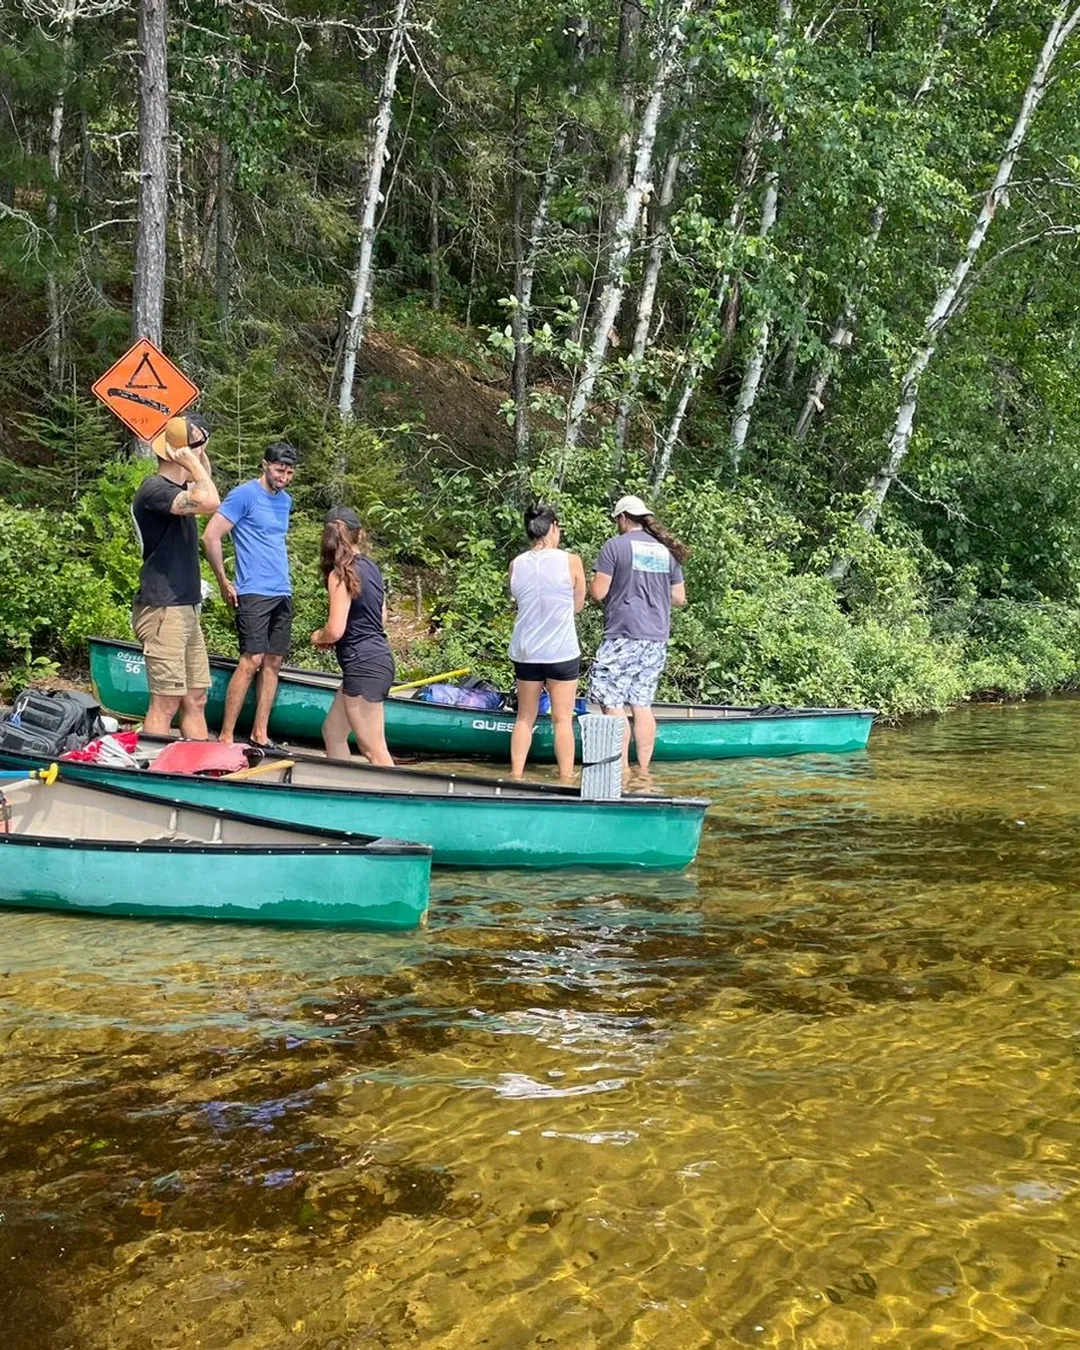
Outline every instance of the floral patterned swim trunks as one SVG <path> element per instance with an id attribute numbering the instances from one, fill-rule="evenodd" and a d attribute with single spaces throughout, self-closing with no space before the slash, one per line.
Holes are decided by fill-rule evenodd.
<path id="1" fill-rule="evenodd" d="M 667 641 L 625 638 L 604 639 L 591 665 L 587 696 L 589 700 L 608 708 L 619 708 L 628 705 L 646 707 L 654 701 L 658 682 L 666 661 Z"/>

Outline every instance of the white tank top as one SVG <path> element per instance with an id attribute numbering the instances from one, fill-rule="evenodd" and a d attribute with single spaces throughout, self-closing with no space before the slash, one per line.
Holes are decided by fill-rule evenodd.
<path id="1" fill-rule="evenodd" d="M 509 647 L 510 660 L 531 663 L 557 663 L 574 659 L 581 654 L 575 624 L 573 583 L 571 578 L 568 553 L 560 549 L 536 549 L 517 555 L 511 566 L 510 590 L 517 603 L 518 615 Z"/>

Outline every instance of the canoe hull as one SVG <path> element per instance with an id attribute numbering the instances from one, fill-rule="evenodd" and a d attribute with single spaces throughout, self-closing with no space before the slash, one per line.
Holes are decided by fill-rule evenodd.
<path id="1" fill-rule="evenodd" d="M 427 908 L 430 861 L 419 857 L 404 864 L 400 858 L 358 857 L 352 851 L 318 854 L 308 851 L 286 854 L 245 851 L 177 851 L 148 845 L 140 848 L 41 841 L 13 837 L 0 842 L 0 906 L 119 916 L 344 927 L 378 930 L 412 930 L 424 921 Z"/>
<path id="2" fill-rule="evenodd" d="M 663 705 L 657 705 L 658 721 L 654 760 L 665 761 L 848 752 L 865 749 L 875 715 L 869 710 L 806 710 L 748 716 L 665 716 Z M 423 754 L 508 760 L 513 714 L 446 707 L 403 698 L 389 698 L 385 705 L 386 737 L 391 749 Z M 333 678 L 285 669 L 281 673 L 270 725 L 272 734 L 278 741 L 317 741 L 336 688 Z M 144 716 L 149 699 L 143 654 L 132 644 L 90 639 L 91 676 L 103 706 L 123 716 Z M 206 716 L 211 727 L 219 727 L 232 663 L 214 659 Z M 551 719 L 540 718 L 537 724 L 529 758 L 540 763 L 555 760 Z M 246 703 L 241 728 L 249 727 L 254 694 Z"/>
<path id="3" fill-rule="evenodd" d="M 147 773 L 65 762 L 62 775 L 67 781 L 101 785 L 119 784 L 141 796 L 207 808 L 222 808 L 284 826 L 321 826 L 344 832 L 402 837 L 432 846 L 436 865 L 473 868 L 617 867 L 680 870 L 695 860 L 707 804 L 703 801 L 624 801 L 599 803 L 570 798 L 530 799 L 318 788 L 259 781 L 235 782 L 177 774 Z M 0 754 L 0 763 L 31 771 L 45 761 Z"/>
<path id="4" fill-rule="evenodd" d="M 431 849 L 394 838 L 316 828 L 282 827 L 245 813 L 226 810 L 221 802 L 202 809 L 171 796 L 147 797 L 129 790 L 122 781 L 134 775 L 123 771 L 107 783 L 78 782 L 63 775 L 5 783 L 0 798 L 0 905 L 120 916 L 212 920 L 396 930 L 414 929 L 425 921 L 429 897 Z"/>

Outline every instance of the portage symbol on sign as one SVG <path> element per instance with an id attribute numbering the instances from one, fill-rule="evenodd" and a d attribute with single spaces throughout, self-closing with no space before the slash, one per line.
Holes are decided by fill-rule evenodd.
<path id="1" fill-rule="evenodd" d="M 137 341 L 92 387 L 92 392 L 136 435 L 144 440 L 150 441 L 161 432 L 170 418 L 178 415 L 199 396 L 200 390 L 148 338 Z"/>

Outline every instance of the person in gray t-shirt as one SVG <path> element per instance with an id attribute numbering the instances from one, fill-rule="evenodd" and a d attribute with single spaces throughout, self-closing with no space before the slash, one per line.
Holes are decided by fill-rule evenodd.
<path id="1" fill-rule="evenodd" d="M 609 715 L 623 716 L 629 706 L 633 717 L 633 734 L 639 767 L 645 772 L 651 763 L 657 726 L 651 707 L 665 662 L 671 609 L 686 604 L 686 591 L 681 564 L 688 555 L 688 549 L 664 530 L 646 504 L 637 496 L 625 496 L 617 502 L 613 512 L 620 533 L 604 543 L 596 562 L 590 589 L 591 598 L 604 606 L 604 637 L 591 667 L 587 696 Z M 628 767 L 630 725 L 628 721 L 624 753 L 624 769 Z"/>

